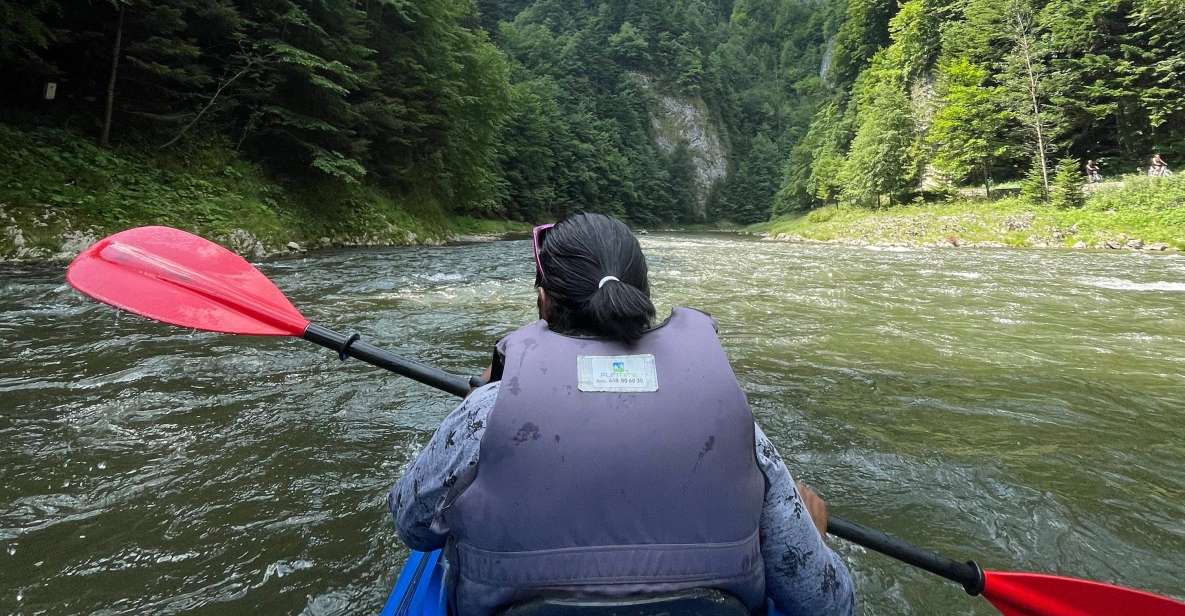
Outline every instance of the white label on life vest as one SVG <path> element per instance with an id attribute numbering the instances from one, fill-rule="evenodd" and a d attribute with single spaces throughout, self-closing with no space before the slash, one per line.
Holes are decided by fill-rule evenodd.
<path id="1" fill-rule="evenodd" d="M 654 392 L 658 390 L 658 383 L 655 359 L 650 353 L 639 355 L 605 356 L 578 356 L 578 387 L 580 391 L 589 392 Z"/>

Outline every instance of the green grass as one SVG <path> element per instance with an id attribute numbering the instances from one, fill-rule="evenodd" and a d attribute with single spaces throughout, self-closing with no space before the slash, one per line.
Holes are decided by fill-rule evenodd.
<path id="1" fill-rule="evenodd" d="M 750 232 L 764 232 L 771 235 L 822 241 L 847 241 L 872 244 L 905 244 L 918 245 L 946 243 L 1017 246 L 1072 246 L 1080 242 L 1093 248 L 1109 241 L 1122 243 L 1130 239 L 1139 239 L 1146 243 L 1163 243 L 1185 251 L 1185 175 L 1169 178 L 1131 177 L 1120 188 L 1098 192 L 1089 196 L 1083 208 L 1064 210 L 1029 204 L 1015 197 L 990 202 L 962 199 L 930 204 L 911 204 L 877 210 L 853 207 L 830 206 L 802 214 L 787 216 L 746 228 Z"/>
<path id="2" fill-rule="evenodd" d="M 205 143 L 167 151 L 128 147 L 106 150 L 70 132 L 44 129 L 23 130 L 0 124 L 0 253 L 0 258 L 48 258 L 63 250 L 63 237 L 94 238 L 134 226 L 157 224 L 178 227 L 219 241 L 246 230 L 268 250 L 279 250 L 292 240 L 306 247 L 443 242 L 457 233 L 496 234 L 520 229 L 511 223 L 451 217 L 434 197 L 416 194 L 395 196 L 366 184 L 346 186 L 326 181 L 284 186 L 222 142 Z"/>

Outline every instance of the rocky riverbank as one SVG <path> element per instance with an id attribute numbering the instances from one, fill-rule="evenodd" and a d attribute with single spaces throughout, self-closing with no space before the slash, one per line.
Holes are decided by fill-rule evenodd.
<path id="1" fill-rule="evenodd" d="M 421 234 L 392 225 L 378 230 L 370 230 L 353 233 L 346 231 L 310 239 L 296 228 L 289 236 L 272 234 L 265 238 L 249 229 L 240 227 L 214 233 L 183 225 L 178 227 L 204 236 L 247 258 L 256 259 L 295 254 L 317 249 L 409 245 L 438 245 L 455 242 L 466 243 L 496 240 L 530 230 L 525 224 L 453 217 L 445 229 L 431 229 Z M 81 224 L 52 209 L 32 219 L 19 220 L 5 209 L 5 203 L 0 203 L 0 262 L 65 262 L 71 260 L 81 251 L 103 237 L 123 229 Z M 157 223 L 151 219 L 131 224 L 124 228 Z M 476 227 L 490 229 L 485 232 L 465 231 Z"/>
<path id="2" fill-rule="evenodd" d="M 134 150 L 105 150 L 67 132 L 47 130 L 18 130 L 0 124 L 0 262 L 66 261 L 99 238 L 130 227 L 158 224 L 180 228 L 210 238 L 247 257 L 259 258 L 320 248 L 440 244 L 451 241 L 469 241 L 529 230 L 523 223 L 453 216 L 431 198 L 413 194 L 397 197 L 371 186 L 322 183 L 300 185 L 280 184 L 231 149 L 215 144 L 154 156 Z"/>

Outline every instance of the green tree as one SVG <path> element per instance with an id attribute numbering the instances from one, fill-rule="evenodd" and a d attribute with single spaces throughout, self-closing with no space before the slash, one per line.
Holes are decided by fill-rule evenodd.
<path id="1" fill-rule="evenodd" d="M 847 17 L 837 34 L 831 66 L 831 78 L 834 83 L 845 86 L 854 82 L 860 71 L 868 64 L 875 52 L 888 45 L 889 39 L 888 25 L 898 6 L 896 0 L 850 0 L 847 4 Z"/>
<path id="2" fill-rule="evenodd" d="M 783 183 L 775 199 L 774 214 L 778 215 L 796 210 L 807 209 L 820 203 L 828 203 L 837 199 L 842 189 L 842 184 L 839 171 L 843 168 L 844 156 L 852 132 L 843 110 L 837 102 L 831 102 L 824 105 L 817 113 L 807 133 L 795 147 L 787 161 L 783 174 Z"/>
<path id="3" fill-rule="evenodd" d="M 55 15 L 60 9 L 58 3 L 51 0 L 25 0 L 17 2 L 10 0 L 2 0 L 0 4 L 0 61 L 7 66 L 11 63 L 23 62 L 40 64 L 44 62 L 41 55 L 54 39 L 51 29 L 45 22 L 45 17 Z"/>
<path id="4" fill-rule="evenodd" d="M 689 222 L 693 220 L 693 213 L 696 209 L 696 172 L 693 157 L 686 141 L 680 140 L 667 158 L 669 188 L 672 209 L 669 220 L 674 220 L 680 222 Z"/>
<path id="5" fill-rule="evenodd" d="M 1020 183 L 1020 195 L 1021 199 L 1029 203 L 1036 204 L 1043 204 L 1048 202 L 1050 197 L 1050 192 L 1045 181 L 1045 177 L 1042 173 L 1039 163 L 1034 160 L 1023 177 Z"/>
<path id="6" fill-rule="evenodd" d="M 1006 125 L 1008 114 L 1002 109 L 1000 87 L 985 85 L 989 75 L 986 70 L 963 59 L 946 63 L 939 68 L 938 89 L 938 107 L 926 138 L 928 143 L 934 147 L 933 165 L 959 182 L 977 173 L 982 181 L 988 198 L 991 198 L 992 168 L 996 161 L 1008 153 L 1008 145 L 1000 129 Z"/>
<path id="7" fill-rule="evenodd" d="M 721 204 L 723 218 L 740 223 L 752 223 L 767 219 L 771 213 L 773 198 L 780 184 L 783 158 L 773 141 L 763 133 L 759 133 L 753 140 L 751 150 L 741 159 L 741 164 L 727 179 L 722 189 Z"/>
<path id="8" fill-rule="evenodd" d="M 624 64 L 642 67 L 647 66 L 651 60 L 649 44 L 638 28 L 628 21 L 622 23 L 618 31 L 608 38 L 608 42 L 611 50 L 617 59 Z"/>
<path id="9" fill-rule="evenodd" d="M 1130 49 L 1136 60 L 1126 72 L 1139 81 L 1138 94 L 1142 109 L 1147 112 L 1153 148 L 1161 148 L 1165 143 L 1177 145 L 1173 151 L 1185 156 L 1185 30 L 1180 25 L 1185 22 L 1185 4 L 1175 0 L 1135 0 L 1131 15 L 1132 33 L 1124 48 Z"/>
<path id="10" fill-rule="evenodd" d="M 1057 163 L 1055 175 L 1050 197 L 1050 203 L 1055 207 L 1066 209 L 1082 207 L 1085 202 L 1085 196 L 1083 190 L 1083 176 L 1080 161 L 1070 158 L 1064 158 Z"/>
<path id="11" fill-rule="evenodd" d="M 916 165 L 911 155 L 915 138 L 915 127 L 912 115 L 903 111 L 909 108 L 908 98 L 899 90 L 889 84 L 883 84 L 872 93 L 866 107 L 861 113 L 861 119 L 842 171 L 843 195 L 846 200 L 857 203 L 866 203 L 874 198 L 879 207 L 881 196 L 887 194 L 892 204 L 894 195 L 902 193 L 916 180 Z"/>
<path id="12" fill-rule="evenodd" d="M 567 165 L 568 154 L 562 148 L 572 140 L 556 97 L 558 86 L 547 77 L 516 83 L 511 90 L 511 112 L 501 129 L 500 144 L 497 150 L 503 185 L 501 197 L 505 204 L 504 213 L 518 220 L 539 221 L 554 217 L 557 197 L 562 186 L 568 182 L 563 177 L 570 169 Z"/>
<path id="13" fill-rule="evenodd" d="M 1034 161 L 1040 174 L 1045 194 L 1050 192 L 1051 173 L 1049 158 L 1058 121 L 1058 112 L 1050 107 L 1046 85 L 1046 61 L 1049 51 L 1033 19 L 1032 8 L 1028 0 L 1006 0 L 1005 17 L 1008 35 L 1013 46 L 1007 62 L 1007 77 L 1005 84 L 1010 87 L 1014 95 L 1013 114 L 1026 127 Z"/>

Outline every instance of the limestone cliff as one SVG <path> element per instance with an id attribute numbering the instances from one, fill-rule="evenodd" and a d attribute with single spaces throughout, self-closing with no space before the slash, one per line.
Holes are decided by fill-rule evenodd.
<path id="1" fill-rule="evenodd" d="M 694 192 L 697 197 L 692 209 L 694 216 L 699 219 L 705 218 L 707 201 L 715 184 L 724 179 L 727 173 L 727 152 L 726 137 L 720 123 L 713 115 L 702 98 L 698 96 L 679 95 L 663 91 L 653 77 L 640 73 L 630 74 L 652 98 L 653 102 L 649 111 L 653 140 L 664 153 L 670 154 L 680 142 L 686 143 L 691 154 L 695 170 L 695 181 Z"/>

